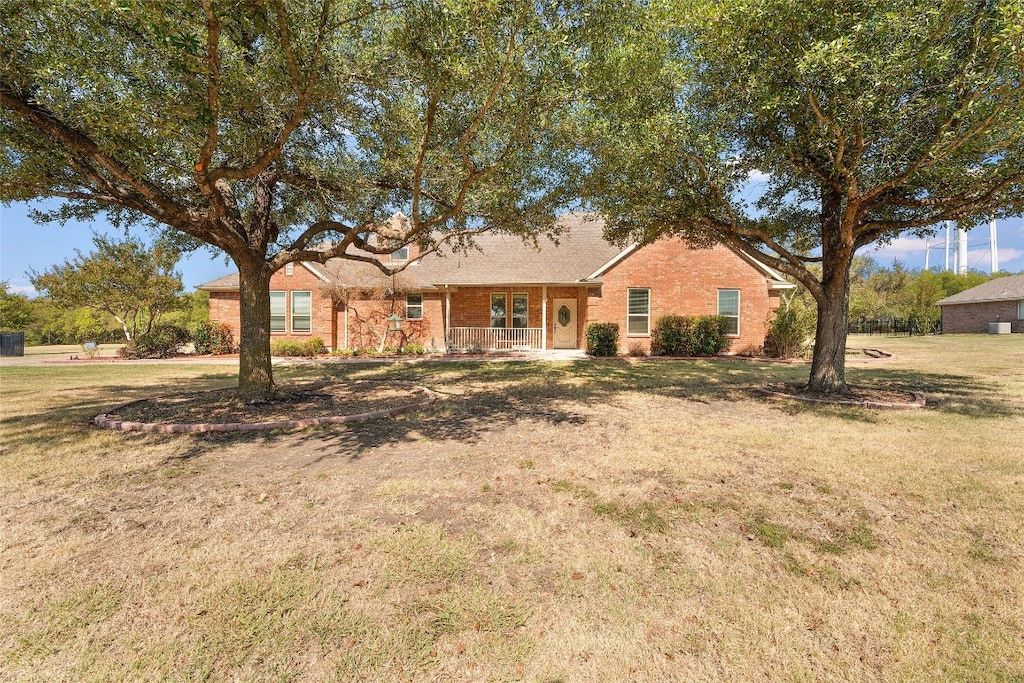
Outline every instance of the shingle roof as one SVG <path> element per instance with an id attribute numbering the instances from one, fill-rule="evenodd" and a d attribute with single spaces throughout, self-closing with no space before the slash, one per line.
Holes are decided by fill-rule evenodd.
<path id="1" fill-rule="evenodd" d="M 958 293 L 937 302 L 938 306 L 961 304 L 1024 299 L 1024 274 L 996 278 L 967 290 Z"/>
<path id="2" fill-rule="evenodd" d="M 628 247 L 615 246 L 604 239 L 602 221 L 588 218 L 580 214 L 566 214 L 559 220 L 560 232 L 554 239 L 543 236 L 538 237 L 535 243 L 512 235 L 497 233 L 485 233 L 474 238 L 475 246 L 462 253 L 447 248 L 412 262 L 394 277 L 403 289 L 433 289 L 438 286 L 501 285 L 551 285 L 587 282 L 600 283 L 599 277 L 591 278 L 621 256 Z M 343 288 L 368 288 L 386 285 L 391 278 L 369 263 L 347 259 L 335 258 L 324 264 L 310 263 L 303 265 L 322 277 Z M 236 272 L 199 286 L 199 289 L 214 291 L 238 290 L 238 276 Z M 760 263 L 747 258 L 779 287 L 790 287 L 779 274 Z"/>

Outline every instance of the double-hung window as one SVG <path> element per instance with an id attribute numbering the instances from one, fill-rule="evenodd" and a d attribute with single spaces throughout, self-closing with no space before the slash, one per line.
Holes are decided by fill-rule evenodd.
<path id="1" fill-rule="evenodd" d="M 406 307 L 406 318 L 410 320 L 421 320 L 423 317 L 423 301 L 422 294 L 418 293 L 407 294 Z"/>
<path id="2" fill-rule="evenodd" d="M 514 293 L 512 296 L 512 328 L 528 328 L 528 295 L 525 293 Z"/>
<path id="3" fill-rule="evenodd" d="M 503 328 L 507 327 L 507 302 L 505 293 L 492 293 L 490 297 L 490 327 L 495 328 Z"/>
<path id="4" fill-rule="evenodd" d="M 646 288 L 629 288 L 628 292 L 627 307 L 627 335 L 650 335 L 650 290 Z"/>
<path id="5" fill-rule="evenodd" d="M 727 336 L 738 336 L 739 332 L 740 290 L 734 289 L 722 289 L 718 291 L 718 315 L 724 317 L 727 323 L 726 332 Z"/>
<path id="6" fill-rule="evenodd" d="M 1020 320 L 1024 320 L 1024 300 L 1019 300 L 1017 310 L 1017 318 Z"/>
<path id="7" fill-rule="evenodd" d="M 307 333 L 311 332 L 311 292 L 307 291 L 293 291 L 291 303 L 291 329 L 292 333 Z"/>
<path id="8" fill-rule="evenodd" d="M 282 291 L 270 291 L 270 331 L 273 333 L 282 333 L 286 332 L 286 292 Z"/>

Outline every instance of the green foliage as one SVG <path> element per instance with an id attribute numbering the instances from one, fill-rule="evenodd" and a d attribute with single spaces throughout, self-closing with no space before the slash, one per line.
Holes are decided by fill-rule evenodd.
<path id="1" fill-rule="evenodd" d="M 586 350 L 589 355 L 600 357 L 616 356 L 618 352 L 619 326 L 615 323 L 589 323 L 586 327 L 585 333 L 587 346 Z"/>
<path id="2" fill-rule="evenodd" d="M 181 277 L 172 270 L 180 254 L 158 243 L 151 250 L 136 239 L 117 240 L 96 234 L 93 238 L 94 251 L 86 255 L 76 249 L 76 256 L 41 273 L 31 271 L 30 280 L 35 288 L 58 307 L 67 310 L 85 307 L 104 312 L 114 317 L 122 326 L 127 340 L 141 333 L 150 331 L 163 314 L 179 307 L 178 295 L 182 289 Z"/>
<path id="3" fill-rule="evenodd" d="M 0 280 L 0 331 L 23 331 L 32 323 L 34 317 L 30 300 L 24 295 L 15 293 L 10 291 L 8 282 Z"/>
<path id="4" fill-rule="evenodd" d="M 235 348 L 232 330 L 228 324 L 204 320 L 194 324 L 188 329 L 194 346 L 195 354 L 226 354 L 233 353 Z"/>
<path id="5" fill-rule="evenodd" d="M 587 204 L 607 218 L 611 236 L 644 244 L 665 235 L 679 235 L 699 247 L 722 242 L 797 279 L 816 302 L 819 317 L 810 385 L 820 391 L 845 391 L 843 356 L 850 291 L 848 280 L 858 249 L 905 234 L 924 235 L 945 219 L 972 222 L 1024 212 L 1024 88 L 1020 88 L 1021 56 L 1024 51 L 1024 9 L 1014 0 L 975 3 L 922 0 L 865 0 L 854 4 L 824 0 L 695 0 L 681 3 L 627 4 L 612 20 L 616 39 L 595 38 L 587 68 L 584 126 L 591 164 L 585 192 Z"/>
<path id="6" fill-rule="evenodd" d="M 149 331 L 141 334 L 126 344 L 119 352 L 122 357 L 129 358 L 166 358 L 176 355 L 180 346 L 189 341 L 189 331 L 179 326 L 167 324 L 155 326 Z"/>
<path id="7" fill-rule="evenodd" d="M 274 356 L 283 357 L 312 357 L 326 353 L 326 347 L 323 340 L 318 337 L 314 337 L 304 341 L 281 340 L 277 341 L 272 344 L 272 352 Z"/>
<path id="8" fill-rule="evenodd" d="M 809 308 L 805 299 L 795 294 L 784 295 L 779 307 L 770 314 L 765 342 L 765 355 L 777 358 L 791 358 L 803 356 L 814 333 L 815 319 L 813 308 Z"/>
<path id="9" fill-rule="evenodd" d="M 263 288 L 270 274 L 319 246 L 335 257 L 352 258 L 352 246 L 377 253 L 409 242 L 432 248 L 441 240 L 464 241 L 466 233 L 493 228 L 528 237 L 550 230 L 571 195 L 580 156 L 572 152 L 570 115 L 578 103 L 577 83 L 584 47 L 579 26 L 589 15 L 571 2 L 534 3 L 522 0 L 379 3 L 296 0 L 286 3 L 151 3 L 131 4 L 56 0 L 44 3 L 8 2 L 0 28 L 0 133 L 6 145 L 0 157 L 0 202 L 58 197 L 61 207 L 38 215 L 41 220 L 91 219 L 102 214 L 118 227 L 144 222 L 170 229 L 178 246 L 210 245 L 227 253 L 238 267 L 244 287 Z M 241 299 L 242 328 L 263 332 L 241 337 L 240 393 L 263 400 L 273 395 L 268 323 L 251 300 Z M 391 219 L 399 209 L 407 219 Z"/>
<path id="10" fill-rule="evenodd" d="M 408 342 L 401 348 L 401 353 L 406 354 L 419 355 L 423 355 L 425 352 L 424 346 L 422 344 L 415 342 Z"/>
<path id="11" fill-rule="evenodd" d="M 682 356 L 713 356 L 728 348 L 729 341 L 726 335 L 727 323 L 725 318 L 718 316 L 701 316 L 693 317 L 671 315 L 658 318 L 652 332 L 652 354 L 657 355 Z"/>

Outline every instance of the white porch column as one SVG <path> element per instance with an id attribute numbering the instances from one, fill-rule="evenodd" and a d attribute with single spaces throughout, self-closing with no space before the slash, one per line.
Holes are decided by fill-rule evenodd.
<path id="1" fill-rule="evenodd" d="M 445 285 L 445 291 L 446 295 L 445 302 L 445 324 L 444 328 L 445 340 L 444 339 L 445 347 L 445 352 L 448 352 L 448 346 L 450 338 L 451 298 L 451 293 L 448 285 Z"/>
<path id="2" fill-rule="evenodd" d="M 541 338 L 542 346 L 542 350 L 546 350 L 547 346 L 547 286 L 542 286 L 542 333 Z"/>
<path id="3" fill-rule="evenodd" d="M 343 327 L 343 348 L 347 350 L 350 349 L 349 340 L 349 323 L 348 325 L 349 308 L 348 293 L 343 291 L 344 306 Z"/>

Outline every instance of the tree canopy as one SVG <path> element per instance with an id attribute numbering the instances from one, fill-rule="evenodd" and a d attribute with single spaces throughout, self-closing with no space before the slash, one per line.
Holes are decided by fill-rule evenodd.
<path id="1" fill-rule="evenodd" d="M 37 291 L 62 309 L 91 308 L 108 314 L 118 321 L 126 340 L 130 341 L 139 334 L 151 331 L 154 323 L 161 315 L 180 307 L 179 296 L 183 288 L 181 278 L 173 269 L 180 253 L 159 243 L 150 249 L 136 239 L 116 240 L 104 235 L 93 236 L 94 250 L 87 255 L 76 249 L 76 256 L 41 273 L 31 271 L 30 280 Z"/>
<path id="2" fill-rule="evenodd" d="M 592 64 L 590 149 L 594 160 L 587 202 L 608 218 L 612 235 L 648 241 L 673 233 L 700 245 L 720 241 L 793 277 L 814 297 L 818 310 L 815 348 L 809 387 L 826 392 L 847 392 L 844 363 L 850 268 L 858 248 L 905 233 L 926 234 L 941 220 L 976 221 L 1020 213 L 1024 206 L 1024 6 L 1017 0 L 860 0 L 838 3 L 827 0 L 692 0 L 632 8 L 633 26 L 598 51 Z"/>
<path id="3" fill-rule="evenodd" d="M 576 10 L 564 3 L 539 4 L 522 0 L 383 3 L 376 0 L 300 0 L 294 1 L 56 0 L 8 3 L 0 33 L 0 128 L 5 142 L 0 162 L 0 201 L 64 198 L 63 208 L 40 219 L 90 218 L 101 212 L 119 224 L 141 221 L 171 228 L 185 243 L 210 245 L 227 253 L 239 268 L 241 324 L 239 392 L 249 400 L 267 400 L 275 394 L 270 362 L 268 284 L 271 273 L 290 262 L 349 258 L 365 260 L 415 241 L 426 251 L 489 227 L 526 235 L 551 228 L 572 177 L 573 152 L 565 145 L 561 114 L 574 99 Z"/>

